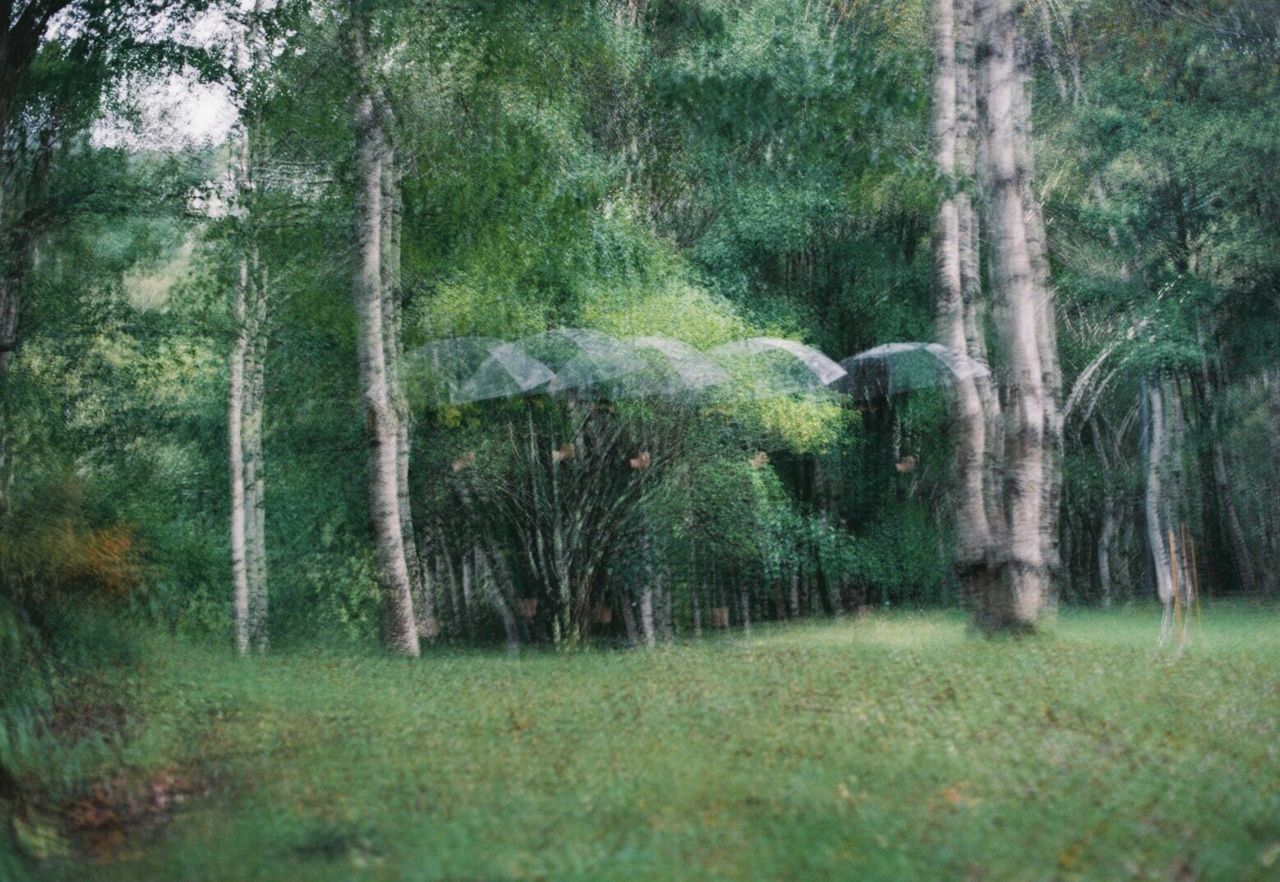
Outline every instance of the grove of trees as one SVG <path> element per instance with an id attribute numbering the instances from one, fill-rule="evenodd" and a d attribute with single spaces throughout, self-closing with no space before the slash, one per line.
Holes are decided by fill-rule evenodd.
<path id="1" fill-rule="evenodd" d="M 308 641 L 382 641 L 390 652 L 414 657 L 433 643 L 575 644 L 594 639 L 643 646 L 719 628 L 896 606 L 964 606 L 985 633 L 1031 630 L 1056 607 L 1161 600 L 1170 618 L 1202 597 L 1276 598 L 1280 544 L 1280 8 L 1266 0 L 458 0 L 206 0 L 184 3 L 0 0 L 0 626 L 7 655 L 41 666 L 92 629 L 103 610 L 254 653 Z M 838 360 L 891 341 L 935 341 L 991 370 L 907 393 L 856 397 L 820 389 L 761 392 L 748 375 L 714 398 L 523 393 L 467 402 L 439 394 L 441 342 L 484 338 L 475 367 L 499 344 L 567 328 L 685 343 L 693 353 L 760 336 L 802 342 Z M 204 143 L 103 137 L 104 126 L 155 115 L 147 84 L 173 77 L 222 87 L 237 117 L 229 135 Z"/>

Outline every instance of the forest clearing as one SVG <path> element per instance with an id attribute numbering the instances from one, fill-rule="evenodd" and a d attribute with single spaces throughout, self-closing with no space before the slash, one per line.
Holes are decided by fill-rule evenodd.
<path id="1" fill-rule="evenodd" d="M 0 882 L 750 880 L 1275 882 L 1280 869 L 1280 2 L 1261 0 L 0 0 Z"/>
<path id="2" fill-rule="evenodd" d="M 1280 866 L 1280 630 L 1255 612 L 1229 607 L 1206 610 L 1186 651 L 1157 651 L 1149 638 L 1160 613 L 1151 607 L 1108 613 L 1067 613 L 1042 636 L 978 643 L 955 615 L 891 613 L 835 622 L 763 627 L 646 654 L 599 651 L 506 658 L 494 653 L 440 651 L 413 664 L 366 655 L 289 652 L 243 664 L 226 652 L 153 641 L 138 672 L 90 700 L 125 703 L 117 732 L 83 753 L 73 786 L 48 796 L 63 814 L 28 814 L 28 837 L 42 824 L 58 835 L 44 846 L 68 855 L 45 862 L 40 878 L 54 880 L 627 880 L 703 879 L 1187 879 L 1268 880 Z M 135 805 L 158 780 L 186 798 L 174 806 Z"/>

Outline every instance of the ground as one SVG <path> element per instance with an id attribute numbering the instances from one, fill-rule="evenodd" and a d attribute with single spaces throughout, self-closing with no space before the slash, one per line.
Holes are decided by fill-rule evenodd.
<path id="1" fill-rule="evenodd" d="M 415 661 L 288 652 L 253 661 L 179 643 L 156 648 L 130 684 L 109 687 L 123 707 L 122 735 L 57 815 L 33 813 L 16 821 L 29 852 L 51 839 L 35 878 L 55 880 L 272 880 L 826 880 L 1280 880 L 1280 621 L 1273 611 L 1206 610 L 1185 651 L 1156 647 L 1158 616 L 1151 610 L 1064 614 L 1040 636 L 990 641 L 969 633 L 961 617 L 941 613 L 879 615 L 829 623 L 780 626 L 647 652 L 531 653 L 515 661 L 494 653 L 440 651 Z"/>

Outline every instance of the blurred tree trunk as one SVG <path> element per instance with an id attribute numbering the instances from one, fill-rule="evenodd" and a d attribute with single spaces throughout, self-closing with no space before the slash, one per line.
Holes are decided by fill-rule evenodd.
<path id="1" fill-rule="evenodd" d="M 239 275 L 233 287 L 232 319 L 237 328 L 237 338 L 230 357 L 230 370 L 228 416 L 228 439 L 230 491 L 230 548 L 233 594 L 233 631 L 237 650 L 242 656 L 250 651 L 249 584 L 246 554 L 246 507 L 243 422 L 245 387 L 244 377 L 247 352 L 247 336 L 244 330 L 248 265 L 243 259 L 239 265 Z"/>
<path id="2" fill-rule="evenodd" d="M 1059 473 L 1058 369 L 1052 305 L 1043 250 L 1043 223 L 1039 205 L 1033 200 L 1027 125 L 1029 110 L 1018 4 L 1015 0 L 978 0 L 976 11 L 978 93 L 983 218 L 990 250 L 987 262 L 997 317 L 996 331 L 1003 360 L 1004 434 L 1001 465 L 1004 520 L 998 533 L 999 577 L 987 579 L 977 603 L 977 624 L 987 632 L 1033 628 L 1049 595 L 1056 548 L 1056 537 Z"/>
<path id="3" fill-rule="evenodd" d="M 20 11 L 5 0 L 5 13 L 0 20 L 0 393 L 17 347 L 21 289 L 30 265 L 35 243 L 30 209 L 43 183 L 52 144 L 52 132 L 48 126 L 34 139 L 22 128 L 19 92 L 23 79 L 36 58 L 52 19 L 69 4 L 71 0 L 34 0 L 23 5 Z M 31 143 L 38 144 L 35 157 L 24 156 Z M 0 462 L 3 456 L 3 433 L 0 425 Z"/>
<path id="4" fill-rule="evenodd" d="M 383 187 L 381 244 L 383 249 L 382 310 L 384 350 L 386 354 L 388 391 L 395 414 L 397 505 L 406 565 L 420 635 L 433 640 L 438 630 L 433 598 L 428 588 L 426 570 L 418 553 L 410 490 L 412 416 L 401 378 L 401 365 L 403 353 L 401 308 L 402 286 L 401 251 L 403 208 L 400 191 L 400 176 L 394 147 L 388 139 L 383 158 Z"/>
<path id="5" fill-rule="evenodd" d="M 935 0 L 933 36 L 936 68 L 933 115 L 935 161 L 945 189 L 934 225 L 933 240 L 937 341 L 954 351 L 984 359 L 985 349 L 979 318 L 982 294 L 978 268 L 977 237 L 978 221 L 972 198 L 976 160 L 973 49 L 973 0 Z M 953 521 L 956 541 L 956 564 L 963 594 L 972 600 L 989 593 L 995 554 L 993 532 L 987 507 L 994 491 L 988 473 L 987 431 L 998 403 L 979 388 L 979 379 L 966 377 L 956 380 L 953 432 L 955 440 Z"/>
<path id="6" fill-rule="evenodd" d="M 237 245 L 239 251 L 237 279 L 234 285 L 232 315 L 238 336 L 231 355 L 228 427 L 229 433 L 231 481 L 231 543 L 234 631 L 238 650 L 242 655 L 252 650 L 265 651 L 268 644 L 267 555 L 265 537 L 265 481 L 263 443 L 263 417 L 267 331 L 267 274 L 261 262 L 257 236 L 258 212 L 258 173 L 262 160 L 254 90 L 267 65 L 261 32 L 262 5 L 260 0 L 249 10 L 243 30 L 237 28 L 235 52 L 241 113 L 235 168 Z"/>
<path id="7" fill-rule="evenodd" d="M 1108 608 L 1112 603 L 1114 594 L 1111 567 L 1111 558 L 1117 527 L 1117 505 L 1110 460 L 1106 450 L 1106 441 L 1103 436 L 1101 417 L 1096 415 L 1090 422 L 1090 431 L 1103 477 L 1102 482 L 1104 498 L 1101 524 L 1096 549 L 1096 560 L 1101 604 Z"/>
<path id="8" fill-rule="evenodd" d="M 1165 608 L 1160 640 L 1168 640 L 1173 634 L 1179 607 L 1185 609 L 1193 598 L 1193 576 L 1185 526 L 1188 508 L 1184 453 L 1186 433 L 1181 386 L 1175 378 L 1162 375 L 1144 380 L 1144 422 L 1145 471 L 1144 513 L 1147 544 L 1158 596 Z"/>
<path id="9" fill-rule="evenodd" d="M 933 38 L 936 63 L 934 105 L 935 161 L 945 187 L 934 229 L 937 338 L 952 350 L 985 360 L 985 303 L 979 273 L 979 216 L 989 250 L 986 260 L 1002 364 L 1003 397 L 981 378 L 955 383 L 956 484 L 955 519 L 957 566 L 964 594 L 975 603 L 977 625 L 987 632 L 1033 628 L 1049 596 L 1056 561 L 1061 479 L 1060 371 L 1041 208 L 1036 200 L 1030 140 L 1030 107 L 1019 3 L 1014 0 L 935 0 Z M 981 194 L 979 214 L 970 195 L 976 190 Z"/>
<path id="10" fill-rule="evenodd" d="M 355 240 L 357 260 L 353 276 L 353 290 L 359 326 L 358 339 L 361 392 L 370 447 L 370 507 L 376 540 L 379 579 L 383 597 L 383 641 L 395 654 L 418 656 L 419 642 L 399 504 L 399 423 L 388 378 L 383 309 L 383 251 L 382 238 L 385 152 L 384 113 L 370 79 L 373 73 L 364 42 L 363 23 L 353 19 L 346 30 L 350 58 L 362 88 L 355 107 L 356 144 L 355 173 L 357 187 Z"/>

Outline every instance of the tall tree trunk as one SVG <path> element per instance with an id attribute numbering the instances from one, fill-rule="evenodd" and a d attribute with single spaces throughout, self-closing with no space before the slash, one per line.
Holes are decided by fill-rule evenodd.
<path id="1" fill-rule="evenodd" d="M 936 295 L 936 336 L 939 343 L 958 353 L 985 358 L 985 345 L 979 319 L 981 295 L 977 248 L 977 218 L 971 195 L 976 161 L 973 52 L 973 0 L 935 0 L 934 17 L 935 84 L 934 109 L 935 161 L 945 189 L 934 225 L 934 280 Z M 993 562 L 993 533 L 987 506 L 992 493 L 988 476 L 987 435 L 994 395 L 984 395 L 977 377 L 957 378 L 953 429 L 955 497 L 953 519 L 956 542 L 956 564 L 963 594 L 972 600 L 988 594 Z"/>
<path id="2" fill-rule="evenodd" d="M 654 589 L 651 581 L 646 580 L 642 586 L 639 599 L 640 626 L 645 648 L 653 648 L 656 644 L 656 633 L 654 611 Z"/>
<path id="3" fill-rule="evenodd" d="M 265 481 L 263 447 L 263 427 L 268 279 L 261 262 L 256 229 L 256 177 L 261 158 L 256 136 L 259 128 L 251 93 L 266 64 L 260 30 L 262 9 L 260 0 L 250 10 L 245 30 L 237 34 L 236 51 L 242 102 L 238 150 L 235 166 L 237 242 L 240 253 L 231 309 L 238 336 L 231 355 L 228 423 L 231 472 L 231 536 L 234 626 L 238 651 L 266 651 L 268 641 L 267 556 L 265 538 Z"/>
<path id="4" fill-rule="evenodd" d="M 475 637 L 475 612 L 472 583 L 473 575 L 472 564 L 475 550 L 473 546 L 463 553 L 461 564 L 462 617 L 466 635 L 469 639 Z"/>
<path id="5" fill-rule="evenodd" d="M 644 574 L 639 597 L 640 624 L 645 647 L 652 649 L 656 644 L 655 608 L 655 596 L 657 577 L 651 536 L 646 529 L 642 541 L 642 549 Z"/>
<path id="6" fill-rule="evenodd" d="M 412 416 L 400 374 L 403 351 L 401 309 L 401 248 L 403 209 L 400 194 L 400 181 L 394 148 L 389 143 L 384 150 L 382 223 L 383 271 L 382 299 L 383 339 L 387 362 L 388 390 L 396 418 L 396 471 L 398 510 L 407 571 L 416 607 L 420 635 L 432 640 L 438 631 L 433 599 L 428 591 L 426 571 L 417 550 L 415 525 L 413 520 L 409 479 L 410 472 Z"/>
<path id="7" fill-rule="evenodd" d="M 1111 568 L 1111 553 L 1116 531 L 1116 506 L 1115 492 L 1112 481 L 1110 459 L 1106 452 L 1106 442 L 1102 435 L 1101 418 L 1096 415 L 1090 423 L 1092 437 L 1099 464 L 1103 472 L 1103 489 L 1104 497 L 1101 528 L 1099 533 L 1096 550 L 1096 558 L 1101 604 L 1108 608 L 1113 602 L 1113 586 Z"/>
<path id="8" fill-rule="evenodd" d="M 370 447 L 370 506 L 377 548 L 378 574 L 383 597 L 383 640 L 394 653 L 416 657 L 420 650 L 400 515 L 398 469 L 398 422 L 388 382 L 383 313 L 382 238 L 383 163 L 386 143 L 381 114 L 370 88 L 366 93 L 358 98 L 356 110 L 357 143 L 356 160 L 357 199 L 356 264 L 352 285 L 359 325 L 358 336 L 361 392 Z M 353 60 L 360 75 L 368 77 L 363 37 L 357 24 L 352 28 Z"/>
<path id="9" fill-rule="evenodd" d="M 1038 206 L 1027 199 L 1026 132 L 1018 121 L 1025 112 L 1025 73 L 1020 58 L 1018 4 L 1013 0 L 978 0 L 976 21 L 981 40 L 977 53 L 984 223 L 990 245 L 989 265 L 993 299 L 997 306 L 997 331 L 1004 359 L 1006 412 L 1003 457 L 1005 523 L 1000 536 L 1000 579 L 991 581 L 977 605 L 977 622 L 986 631 L 1032 629 L 1049 594 L 1054 538 L 1045 534 L 1057 517 L 1045 508 L 1055 505 L 1056 461 L 1053 449 L 1056 424 L 1055 391 L 1050 387 L 1056 355 L 1046 350 L 1053 345 L 1051 300 L 1037 250 L 1037 237 L 1043 235 Z"/>
<path id="10" fill-rule="evenodd" d="M 1165 499 L 1165 476 L 1170 449 L 1165 410 L 1163 382 L 1155 377 L 1143 380 L 1143 439 L 1146 452 L 1145 463 L 1144 511 L 1146 540 L 1159 599 L 1166 609 L 1166 621 L 1173 599 L 1171 556 L 1168 540 L 1170 530 Z"/>
<path id="11" fill-rule="evenodd" d="M 242 423 L 243 439 L 246 555 L 249 594 L 248 607 L 250 641 L 255 651 L 264 652 L 268 644 L 267 616 L 268 612 L 266 545 L 265 538 L 265 481 L 263 447 L 263 416 L 265 373 L 265 275 L 260 268 L 256 244 L 249 247 L 248 327 L 242 331 L 248 342 L 244 366 L 244 417 Z"/>
<path id="12" fill-rule="evenodd" d="M 246 489 L 243 430 L 245 385 L 244 377 L 248 343 L 244 329 L 246 291 L 248 283 L 248 261 L 241 260 L 239 268 L 239 276 L 233 287 L 232 316 L 237 328 L 237 338 L 230 357 L 230 382 L 227 424 L 230 480 L 230 548 L 232 579 L 233 632 L 237 651 L 242 655 L 249 653 L 251 642 L 249 599 L 249 580 L 246 556 Z"/>

